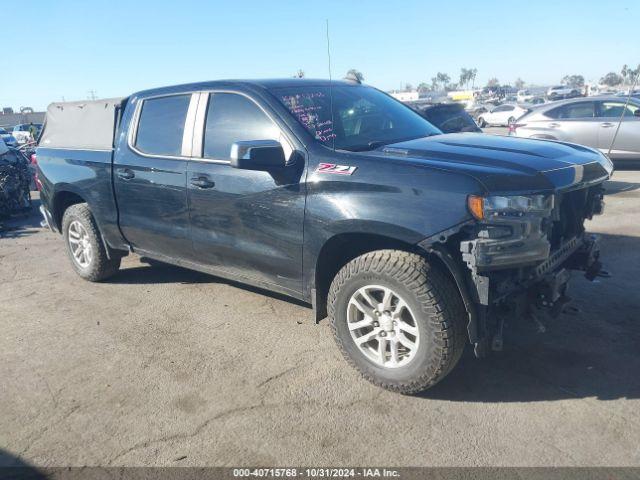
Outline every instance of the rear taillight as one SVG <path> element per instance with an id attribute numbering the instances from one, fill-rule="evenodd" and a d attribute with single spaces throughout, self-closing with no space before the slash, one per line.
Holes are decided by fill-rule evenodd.
<path id="1" fill-rule="evenodd" d="M 39 192 L 42 188 L 42 184 L 40 180 L 39 180 L 37 168 L 34 168 L 34 180 L 36 187 Z M 30 156 L 30 163 L 35 167 L 37 167 L 38 163 L 37 162 L 37 157 L 35 153 Z"/>

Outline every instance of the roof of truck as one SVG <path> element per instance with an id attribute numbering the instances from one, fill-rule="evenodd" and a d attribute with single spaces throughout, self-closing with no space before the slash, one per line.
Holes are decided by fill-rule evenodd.
<path id="1" fill-rule="evenodd" d="M 231 79 L 199 82 L 169 86 L 161 87 L 139 91 L 134 94 L 134 96 L 141 96 L 156 95 L 160 94 L 202 89 L 203 90 L 219 88 L 227 88 L 232 86 L 249 87 L 256 87 L 265 89 L 293 87 L 316 87 L 341 86 L 357 86 L 361 84 L 353 81 L 318 79 L 296 78 L 285 78 L 283 79 L 256 79 L 250 80 L 244 79 Z"/>

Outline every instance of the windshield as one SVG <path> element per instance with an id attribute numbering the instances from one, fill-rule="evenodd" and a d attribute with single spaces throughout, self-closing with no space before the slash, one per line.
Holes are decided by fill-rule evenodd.
<path id="1" fill-rule="evenodd" d="M 274 88 L 272 91 L 297 120 L 322 144 L 332 148 L 355 151 L 371 150 L 380 146 L 405 140 L 435 135 L 443 133 L 409 108 L 385 94 L 373 88 L 362 86 L 335 85 L 330 88 L 321 86 Z M 330 110 L 333 105 L 333 116 Z"/>

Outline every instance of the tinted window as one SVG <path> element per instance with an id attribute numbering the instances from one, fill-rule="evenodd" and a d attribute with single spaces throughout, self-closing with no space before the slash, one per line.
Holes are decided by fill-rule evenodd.
<path id="1" fill-rule="evenodd" d="M 566 119 L 589 118 L 594 117 L 594 102 L 580 102 L 578 103 L 573 103 L 553 109 L 546 113 L 546 116 L 555 119 Z"/>
<path id="2" fill-rule="evenodd" d="M 150 99 L 144 101 L 137 130 L 136 147 L 143 152 L 158 155 L 181 156 L 184 126 L 191 95 L 187 94 Z"/>
<path id="3" fill-rule="evenodd" d="M 600 102 L 600 117 L 611 118 L 620 118 L 624 110 L 624 117 L 633 117 L 636 110 L 640 108 L 636 105 L 630 103 L 625 107 L 625 103 L 615 102 Z"/>
<path id="4" fill-rule="evenodd" d="M 356 85 L 352 86 L 336 85 L 331 88 L 322 86 L 275 88 L 273 92 L 294 117 L 314 138 L 325 146 L 340 149 L 363 151 L 412 138 L 417 138 L 442 133 L 414 111 L 387 95 L 373 88 Z"/>
<path id="5" fill-rule="evenodd" d="M 206 119 L 206 125 L 204 141 L 204 157 L 228 160 L 230 156 L 231 147 L 234 142 L 252 140 L 279 140 L 280 130 L 255 103 L 242 95 L 226 93 L 214 93 L 210 99 Z"/>

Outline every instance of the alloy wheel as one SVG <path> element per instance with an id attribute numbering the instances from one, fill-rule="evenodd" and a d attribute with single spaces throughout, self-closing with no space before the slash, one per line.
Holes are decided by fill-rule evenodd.
<path id="1" fill-rule="evenodd" d="M 74 260 L 81 268 L 87 268 L 91 263 L 93 256 L 93 248 L 90 241 L 88 232 L 79 220 L 74 220 L 69 224 L 68 231 L 68 243 Z"/>
<path id="2" fill-rule="evenodd" d="M 420 336 L 416 318 L 407 303 L 394 291 L 388 287 L 376 285 L 370 285 L 359 288 L 351 297 L 347 307 L 347 324 L 353 341 L 363 355 L 376 365 L 387 368 L 394 368 L 403 367 L 413 360 L 419 348 Z"/>

